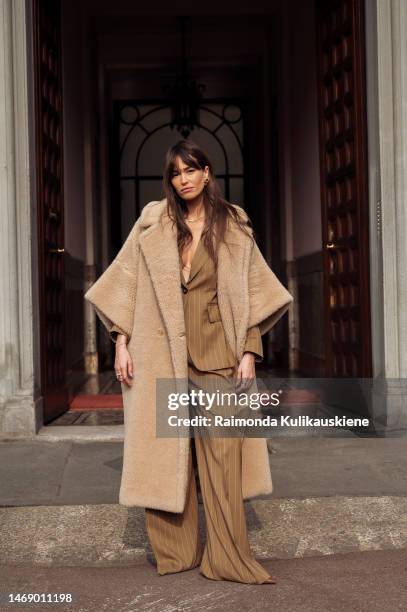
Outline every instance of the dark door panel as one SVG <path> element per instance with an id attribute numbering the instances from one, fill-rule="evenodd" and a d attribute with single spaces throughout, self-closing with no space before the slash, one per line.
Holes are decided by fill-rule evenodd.
<path id="1" fill-rule="evenodd" d="M 364 7 L 362 0 L 316 0 L 319 133 L 324 275 L 324 297 L 326 353 L 326 376 L 370 377 L 372 373 L 371 352 L 369 265 L 369 228 L 365 69 Z"/>
<path id="2" fill-rule="evenodd" d="M 36 111 L 37 204 L 38 246 L 39 275 L 41 360 L 41 382 L 44 401 L 44 423 L 48 422 L 69 409 L 66 385 L 65 347 L 64 226 L 63 177 L 62 98 L 61 45 L 60 0 L 34 0 L 35 79 Z"/>

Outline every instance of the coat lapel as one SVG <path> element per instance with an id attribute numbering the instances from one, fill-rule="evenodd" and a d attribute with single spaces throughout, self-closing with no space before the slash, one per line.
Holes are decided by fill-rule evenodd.
<path id="1" fill-rule="evenodd" d="M 145 261 L 150 276 L 169 341 L 176 386 L 179 392 L 185 392 L 187 372 L 187 352 L 184 313 L 181 289 L 181 275 L 176 236 L 176 227 L 172 228 L 172 222 L 167 217 L 162 223 L 155 219 L 154 215 L 146 215 L 141 224 L 141 232 L 139 238 L 140 249 Z"/>

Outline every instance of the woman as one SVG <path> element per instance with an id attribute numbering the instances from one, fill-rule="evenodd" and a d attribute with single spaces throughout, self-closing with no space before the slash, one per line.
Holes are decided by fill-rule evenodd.
<path id="1" fill-rule="evenodd" d="M 224 200 L 221 196 L 210 161 L 202 149 L 190 141 L 180 141 L 167 152 L 164 171 L 165 200 L 147 204 L 116 258 L 86 294 L 116 345 L 115 371 L 122 384 L 125 430 L 123 470 L 119 501 L 123 506 L 145 506 L 147 532 L 155 555 L 159 575 L 199 567 L 202 575 L 215 580 L 230 580 L 253 584 L 275 583 L 274 579 L 251 555 L 244 515 L 244 499 L 271 492 L 272 484 L 265 438 L 246 438 L 239 434 L 217 437 L 205 427 L 193 428 L 193 440 L 177 431 L 173 436 L 160 437 L 159 424 L 167 413 L 165 404 L 161 403 L 160 384 L 166 382 L 178 394 L 197 389 L 248 390 L 255 380 L 255 362 L 263 359 L 261 338 L 287 310 L 292 298 L 268 266 L 255 243 L 250 221 L 243 209 Z M 197 464 L 206 520 L 207 536 L 205 548 L 199 541 L 196 485 L 193 466 Z M 183 409 L 180 403 L 177 416 L 191 416 L 191 405 Z M 223 410 L 223 406 L 213 406 L 212 414 Z"/>

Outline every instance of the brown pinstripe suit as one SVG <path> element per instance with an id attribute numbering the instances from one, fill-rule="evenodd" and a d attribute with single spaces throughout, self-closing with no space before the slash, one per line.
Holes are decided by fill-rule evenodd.
<path id="1" fill-rule="evenodd" d="M 181 514 L 146 508 L 146 527 L 157 563 L 158 574 L 174 573 L 199 566 L 202 575 L 215 580 L 228 580 L 259 585 L 270 579 L 270 575 L 252 556 L 248 538 L 242 494 L 242 433 L 228 437 L 215 437 L 201 427 L 195 427 L 189 459 L 189 477 L 185 509 Z M 235 371 L 236 360 L 226 340 L 218 306 L 215 268 L 201 237 L 192 260 L 189 279 L 181 278 L 187 338 L 189 389 L 195 388 L 214 391 L 214 380 L 222 391 L 234 391 L 233 378 Z M 203 547 L 199 538 L 197 492 L 193 464 L 193 452 L 195 451 L 206 521 L 206 543 Z M 257 362 L 263 358 L 260 330 L 256 327 L 249 329 L 246 339 L 245 350 L 255 352 Z M 200 411 L 191 412 L 191 416 Z"/>
<path id="2" fill-rule="evenodd" d="M 188 361 L 201 371 L 211 371 L 234 366 L 237 361 L 226 339 L 221 319 L 217 298 L 217 285 L 214 264 L 205 246 L 201 236 L 192 259 L 189 279 L 185 280 L 181 271 L 181 285 L 183 296 L 188 355 Z M 259 328 L 255 326 L 249 330 L 246 338 L 245 351 L 256 353 L 256 361 L 262 361 L 263 357 L 262 343 Z M 180 267 L 182 270 L 182 260 L 180 254 Z"/>

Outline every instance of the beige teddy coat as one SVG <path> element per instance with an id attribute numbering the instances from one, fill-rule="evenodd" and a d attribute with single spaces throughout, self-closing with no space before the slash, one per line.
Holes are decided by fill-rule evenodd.
<path id="1" fill-rule="evenodd" d="M 165 199 L 151 202 L 144 207 L 117 256 L 85 294 L 85 298 L 93 304 L 97 314 L 108 331 L 115 323 L 129 335 L 128 349 L 133 362 L 134 376 L 132 386 L 121 383 L 124 409 L 124 454 L 119 503 L 125 506 L 141 506 L 179 513 L 183 511 L 186 499 L 190 439 L 184 435 L 170 438 L 156 437 L 156 378 L 174 379 L 174 392 L 188 393 L 187 349 L 176 229 L 166 213 L 167 203 Z M 277 278 L 265 261 L 257 245 L 232 222 L 228 227 L 226 237 L 231 253 L 223 243 L 219 248 L 218 279 L 218 303 L 227 339 L 238 360 L 242 358 L 247 329 L 258 324 L 262 335 L 270 330 L 287 310 L 293 298 Z M 242 475 L 243 498 L 248 498 L 273 492 L 266 439 L 248 437 L 243 440 Z M 188 416 L 188 406 L 178 409 L 177 416 Z M 243 208 L 235 206 L 243 218 L 247 218 Z"/>

